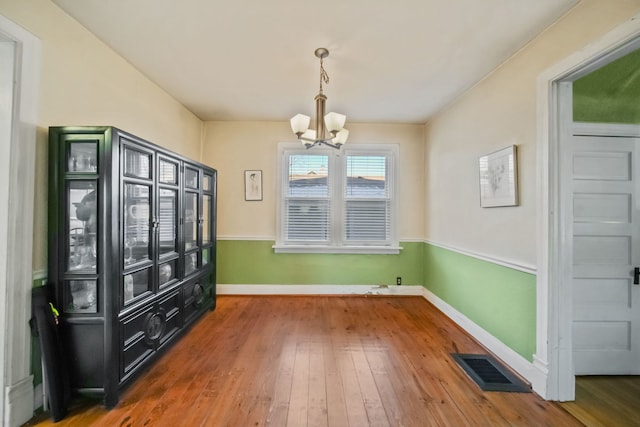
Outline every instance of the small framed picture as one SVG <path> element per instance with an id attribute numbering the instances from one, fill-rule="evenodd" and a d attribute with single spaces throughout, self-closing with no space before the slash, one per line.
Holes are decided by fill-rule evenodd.
<path id="1" fill-rule="evenodd" d="M 518 206 L 517 153 L 516 145 L 514 145 L 480 157 L 479 162 L 480 194 L 480 201 L 481 207 L 491 207 L 514 206 Z"/>
<path id="2" fill-rule="evenodd" d="M 245 170 L 245 201 L 263 201 L 262 178 L 262 170 Z"/>

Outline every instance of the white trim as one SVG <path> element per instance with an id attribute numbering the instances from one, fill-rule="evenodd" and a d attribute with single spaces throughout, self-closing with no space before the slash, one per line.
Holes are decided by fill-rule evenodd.
<path id="1" fill-rule="evenodd" d="M 0 229 L 0 242 L 3 246 L 0 270 L 0 311 L 2 315 L 0 336 L 1 362 L 0 385 L 2 400 L 0 407 L 0 419 L 3 425 L 9 427 L 24 424 L 33 414 L 33 379 L 29 373 L 31 340 L 28 321 L 31 316 L 32 261 L 35 170 L 35 151 L 41 59 L 40 40 L 20 26 L 0 15 L 0 39 L 15 43 L 13 103 L 9 140 L 2 135 L 3 152 L 9 153 L 7 160 L 10 167 L 3 172 L 3 185 L 0 199 L 7 205 L 2 211 Z"/>
<path id="2" fill-rule="evenodd" d="M 218 235 L 216 240 L 221 240 L 225 241 L 229 240 L 232 241 L 236 240 L 241 241 L 271 241 L 275 242 L 275 236 L 271 237 L 242 236 L 222 235 Z M 424 243 L 424 238 L 400 238 L 399 243 L 407 242 L 408 243 Z"/>
<path id="3" fill-rule="evenodd" d="M 636 124 L 622 124 L 600 123 L 595 123 L 573 122 L 571 133 L 577 136 L 604 136 L 627 137 L 640 137 L 640 125 Z"/>
<path id="4" fill-rule="evenodd" d="M 539 364 L 530 362 L 464 315 L 438 297 L 427 289 L 423 288 L 423 296 L 439 310 L 491 352 L 527 381 L 531 383 L 533 391 L 541 395 L 545 392 L 544 387 L 546 383 L 546 373 Z"/>
<path id="5" fill-rule="evenodd" d="M 33 413 L 35 402 L 33 383 L 33 376 L 29 375 L 16 383 L 6 387 L 5 394 L 5 398 L 8 408 L 10 408 L 9 413 L 5 413 L 5 426 L 17 426 L 21 425 L 31 417 Z M 25 414 L 29 414 L 28 418 L 24 419 Z"/>
<path id="6" fill-rule="evenodd" d="M 537 205 L 538 263 L 537 286 L 537 329 L 535 361 L 548 369 L 547 384 L 541 397 L 550 400 L 573 400 L 575 391 L 572 364 L 572 349 L 566 344 L 571 342 L 571 326 L 566 320 L 563 296 L 570 295 L 565 288 L 571 285 L 561 280 L 563 273 L 562 255 L 566 243 L 563 239 L 558 209 L 561 205 L 559 191 L 559 150 L 562 120 L 559 115 L 559 85 L 563 82 L 570 82 L 626 53 L 638 46 L 633 43 L 640 35 L 640 14 L 632 17 L 596 41 L 556 64 L 539 75 L 537 85 Z"/>
<path id="7" fill-rule="evenodd" d="M 331 246 L 309 245 L 273 245 L 272 247 L 275 253 L 308 253 L 331 254 L 399 254 L 403 247 L 397 246 Z"/>
<path id="8" fill-rule="evenodd" d="M 424 243 L 434 246 L 484 261 L 533 275 L 536 275 L 537 271 L 535 266 L 509 260 L 497 258 L 497 257 L 459 248 L 430 240 L 425 240 Z"/>
<path id="9" fill-rule="evenodd" d="M 286 285 L 260 284 L 217 284 L 216 289 L 217 295 L 376 295 L 417 296 L 422 295 L 423 287 L 418 285 L 403 285 L 399 286 L 373 285 L 302 285 L 298 284 Z"/>
<path id="10" fill-rule="evenodd" d="M 399 243 L 404 243 L 402 242 L 411 243 L 425 243 L 425 242 L 424 238 L 400 238 L 399 241 Z"/>
<path id="11" fill-rule="evenodd" d="M 216 240 L 229 241 L 270 241 L 275 242 L 275 236 L 271 237 L 267 237 L 245 236 L 237 236 L 221 235 L 217 235 Z"/>

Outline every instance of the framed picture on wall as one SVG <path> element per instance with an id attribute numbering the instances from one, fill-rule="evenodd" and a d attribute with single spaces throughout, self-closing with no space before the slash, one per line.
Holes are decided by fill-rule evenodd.
<path id="1" fill-rule="evenodd" d="M 480 196 L 480 203 L 481 207 L 493 207 L 514 206 L 518 206 L 517 148 L 513 145 L 497 151 L 480 157 L 479 162 Z"/>
<path id="2" fill-rule="evenodd" d="M 263 201 L 262 178 L 262 170 L 245 170 L 245 201 Z"/>

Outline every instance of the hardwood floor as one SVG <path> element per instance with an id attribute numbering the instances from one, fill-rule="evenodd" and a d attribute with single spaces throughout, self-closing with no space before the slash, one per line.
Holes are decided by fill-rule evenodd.
<path id="1" fill-rule="evenodd" d="M 578 376 L 576 380 L 576 400 L 572 402 L 564 402 L 560 405 L 589 427 L 606 427 L 610 426 L 625 427 L 640 426 L 640 376 Z"/>
<path id="2" fill-rule="evenodd" d="M 449 353 L 485 353 L 484 349 L 424 299 L 420 297 L 265 296 L 253 297 L 219 296 L 217 311 L 208 313 L 174 346 L 124 392 L 117 407 L 108 412 L 96 401 L 79 400 L 58 426 L 327 426 L 576 426 L 583 425 L 555 403 L 545 401 L 533 393 L 482 392 L 457 365 Z M 42 417 L 29 421 L 28 426 L 50 426 L 52 422 Z"/>

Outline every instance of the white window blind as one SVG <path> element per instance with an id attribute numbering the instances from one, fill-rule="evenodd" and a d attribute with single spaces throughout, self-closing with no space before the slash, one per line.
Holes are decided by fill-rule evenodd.
<path id="1" fill-rule="evenodd" d="M 329 174 L 329 155 L 300 154 L 290 154 L 288 158 L 288 164 L 286 198 L 286 241 L 327 243 L 330 239 L 331 205 Z"/>
<path id="2" fill-rule="evenodd" d="M 381 245 L 390 245 L 391 200 L 388 185 L 388 155 L 346 154 L 346 175 L 344 201 L 345 206 L 344 213 L 344 221 L 345 241 L 350 242 L 370 243 L 375 242 Z"/>
<path id="3" fill-rule="evenodd" d="M 281 186 L 280 190 L 279 227 L 275 249 L 285 251 L 289 247 L 304 252 L 306 247 L 311 252 L 350 252 L 350 248 L 360 248 L 352 252 L 367 252 L 366 248 L 399 248 L 395 235 L 395 162 L 398 147 L 385 145 L 363 145 L 344 147 L 340 150 L 317 148 L 308 150 L 297 146 L 281 144 L 280 155 Z"/>

